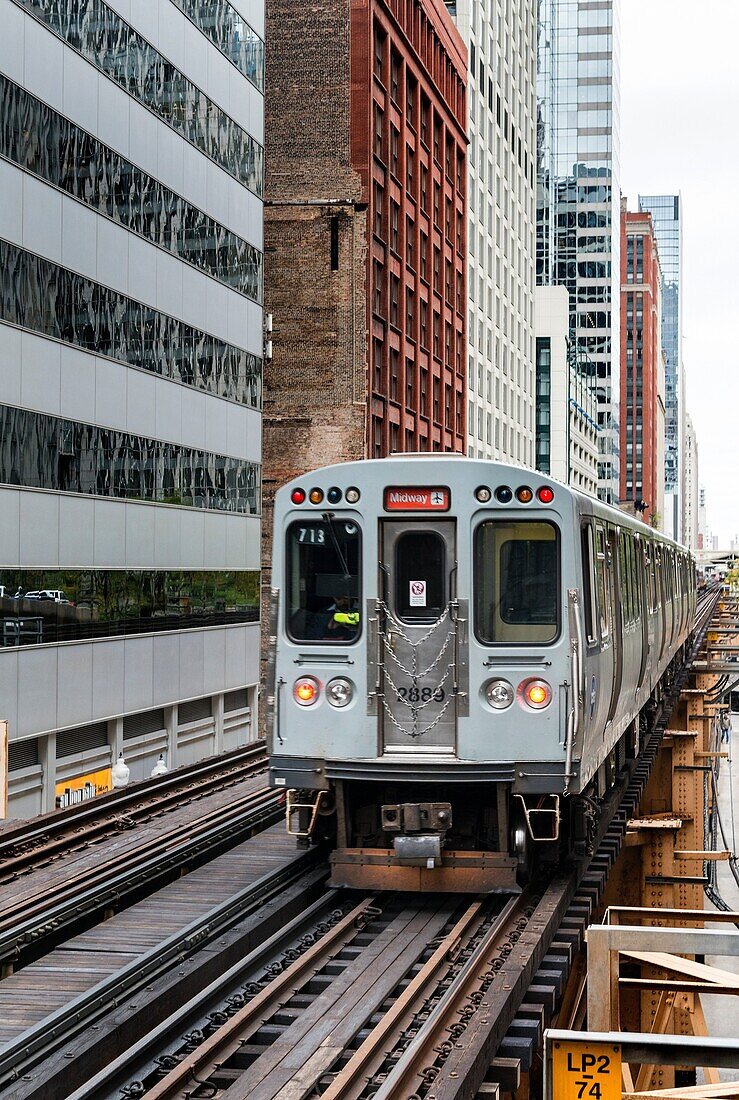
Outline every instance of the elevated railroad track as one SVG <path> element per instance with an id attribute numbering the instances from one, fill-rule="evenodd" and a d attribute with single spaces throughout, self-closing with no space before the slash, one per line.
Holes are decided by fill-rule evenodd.
<path id="1" fill-rule="evenodd" d="M 267 771 L 264 741 L 257 741 L 227 754 L 207 759 L 187 767 L 179 768 L 156 779 L 136 782 L 125 788 L 113 791 L 77 805 L 29 820 L 6 823 L 0 829 L 0 886 L 20 874 L 26 874 L 38 867 L 47 867 L 52 860 L 68 857 L 71 851 L 83 849 L 123 830 L 131 828 L 214 792 L 237 784 L 246 778 Z"/>
<path id="2" fill-rule="evenodd" d="M 213 952 L 213 938 L 206 938 L 205 919 L 159 953 L 156 971 L 151 957 L 133 986 L 112 982 L 65 1007 L 60 1021 L 50 1016 L 0 1050 L 0 1080 L 13 1100 L 136 1098 L 295 1100 L 467 1100 L 498 1095 L 497 1085 L 517 1054 L 530 1065 L 563 989 L 645 786 L 669 717 L 707 628 L 719 592 L 711 591 L 700 598 L 691 650 L 683 667 L 676 669 L 643 729 L 639 757 L 624 764 L 603 806 L 590 852 L 515 898 L 380 894 L 367 897 L 324 890 L 325 867 L 304 868 L 315 896 L 279 925 L 273 913 L 281 894 L 304 889 L 294 882 L 278 887 L 269 900 L 254 902 L 252 921 L 265 917 L 258 942 L 237 956 L 225 949 L 219 970 L 203 968 L 197 983 L 176 969 L 203 936 L 205 953 Z M 145 989 L 151 1025 L 123 1040 L 127 1024 L 139 1017 L 141 988 Z M 321 859 L 315 850 L 293 858 Z M 130 967 L 124 981 L 135 981 Z"/>

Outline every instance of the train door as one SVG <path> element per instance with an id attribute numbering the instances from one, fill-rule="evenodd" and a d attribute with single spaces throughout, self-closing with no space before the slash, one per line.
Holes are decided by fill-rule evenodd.
<path id="1" fill-rule="evenodd" d="M 599 673 L 591 675 L 590 694 L 590 715 L 597 728 L 603 730 L 608 719 L 613 693 L 615 668 L 613 638 L 613 610 L 612 565 L 609 561 L 609 554 L 606 529 L 599 522 L 595 528 L 596 544 L 596 571 L 600 642 L 600 652 L 598 662 Z"/>
<path id="2" fill-rule="evenodd" d="M 615 716 L 620 696 L 623 676 L 624 634 L 625 625 L 623 600 L 624 596 L 624 579 L 621 569 L 622 557 L 619 553 L 619 528 L 608 527 L 608 559 L 609 597 L 612 613 L 613 678 L 610 704 L 608 714 L 609 723 Z"/>
<path id="3" fill-rule="evenodd" d="M 380 753 L 453 754 L 456 748 L 456 717 L 459 655 L 458 618 L 455 601 L 456 559 L 456 522 L 435 517 L 432 521 L 388 520 L 381 523 L 380 610 L 378 617 L 377 681 L 380 686 Z"/>
<path id="4" fill-rule="evenodd" d="M 645 565 L 646 559 L 646 550 L 639 535 L 636 535 L 634 544 L 635 562 L 635 580 L 636 588 L 635 593 L 636 613 L 641 632 L 641 660 L 638 678 L 638 690 L 642 687 L 648 663 L 650 641 L 649 634 L 649 615 L 647 577 Z"/>

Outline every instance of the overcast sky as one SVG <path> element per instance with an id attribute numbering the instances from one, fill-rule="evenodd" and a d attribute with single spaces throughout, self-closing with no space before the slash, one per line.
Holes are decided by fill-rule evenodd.
<path id="1" fill-rule="evenodd" d="M 683 202 L 683 356 L 687 380 L 687 402 L 698 436 L 700 484 L 706 488 L 709 527 L 719 536 L 722 549 L 739 533 L 739 394 L 737 354 L 739 343 L 739 74 L 736 49 L 739 38 L 739 0 L 622 0 L 621 89 L 621 187 L 634 210 L 638 194 L 681 193 Z"/>

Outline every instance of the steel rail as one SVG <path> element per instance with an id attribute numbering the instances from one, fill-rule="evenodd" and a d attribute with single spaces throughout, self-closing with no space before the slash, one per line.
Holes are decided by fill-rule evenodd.
<path id="1" fill-rule="evenodd" d="M 365 1088 L 369 1077 L 378 1069 L 388 1043 L 392 1044 L 392 1035 L 401 1031 L 412 1022 L 413 1017 L 443 973 L 456 958 L 465 939 L 469 939 L 471 927 L 477 927 L 483 903 L 475 900 L 469 907 L 400 996 L 351 1057 L 346 1066 L 339 1070 L 330 1086 L 321 1095 L 323 1100 L 345 1100 L 359 1095 Z M 483 944 L 488 943 L 506 919 L 511 909 L 520 905 L 520 898 L 511 898 L 484 937 Z M 476 965 L 484 948 L 481 943 L 465 965 L 464 970 Z M 440 1010 L 446 1003 L 445 999 L 437 1006 Z M 381 1090 L 374 1095 L 380 1097 Z"/>
<path id="2" fill-rule="evenodd" d="M 234 964 L 145 1035 L 68 1096 L 67 1100 L 105 1100 L 128 1084 L 143 1094 L 145 1077 L 161 1069 L 162 1060 L 178 1057 L 167 1052 L 183 1042 L 183 1034 L 201 1022 L 207 1013 L 222 1006 L 235 990 L 242 991 L 246 985 L 263 977 L 265 970 L 273 971 L 280 966 L 280 960 L 296 953 L 295 945 L 309 937 L 316 937 L 314 943 L 318 942 L 321 927 L 338 902 L 334 891 L 328 891 L 263 942 L 250 950 Z"/>
<path id="3" fill-rule="evenodd" d="M 191 790 L 193 798 L 200 799 L 213 790 L 233 784 L 250 775 L 257 774 L 266 767 L 265 743 L 260 741 L 230 754 L 175 771 L 154 780 L 146 780 L 126 788 L 109 792 L 84 803 L 45 815 L 41 823 L 36 820 L 5 826 L 0 833 L 0 882 L 11 872 L 30 865 L 58 852 L 67 852 L 71 845 L 76 847 L 105 832 L 117 830 L 123 824 L 162 813 L 170 806 L 182 805 L 184 794 Z"/>
<path id="4" fill-rule="evenodd" d="M 154 837 L 123 855 L 117 855 L 97 867 L 84 869 L 80 874 L 59 884 L 51 884 L 47 890 L 4 911 L 0 920 L 0 960 L 17 959 L 25 948 L 51 936 L 55 936 L 66 926 L 145 887 L 149 893 L 175 870 L 192 863 L 226 842 L 235 843 L 247 834 L 276 823 L 282 817 L 281 792 L 263 788 L 217 809 L 187 825 L 187 831 L 180 825 L 164 834 Z"/>
<path id="5" fill-rule="evenodd" d="M 244 1044 L 298 987 L 325 964 L 361 927 L 375 901 L 373 896 L 362 901 L 306 952 L 298 958 L 222 1026 L 185 1058 L 165 1077 L 146 1093 L 147 1100 L 170 1100 L 192 1082 L 206 1079 Z"/>
<path id="6" fill-rule="evenodd" d="M 0 1089 L 16 1081 L 82 1031 L 86 1031 L 124 998 L 129 998 L 166 974 L 183 960 L 221 936 L 235 924 L 254 912 L 315 866 L 322 857 L 320 849 L 299 851 L 289 862 L 262 876 L 97 984 L 17 1036 L 0 1050 Z"/>

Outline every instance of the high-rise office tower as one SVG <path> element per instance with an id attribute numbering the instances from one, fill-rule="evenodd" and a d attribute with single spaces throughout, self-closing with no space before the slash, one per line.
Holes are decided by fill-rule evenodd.
<path id="1" fill-rule="evenodd" d="M 469 136 L 468 175 L 469 227 L 468 318 L 468 452 L 470 456 L 502 459 L 533 466 L 535 438 L 535 384 L 533 328 L 535 269 L 536 75 L 536 0 L 493 0 L 485 5 L 468 0 L 446 2 L 467 45 L 469 62 L 468 93 Z"/>
<path id="2" fill-rule="evenodd" d="M 651 213 L 659 251 L 663 279 L 662 308 L 662 344 L 665 357 L 665 412 L 666 418 L 665 441 L 665 516 L 667 533 L 679 541 L 684 538 L 683 523 L 681 454 L 683 454 L 684 414 L 682 395 L 682 375 L 681 352 L 682 318 L 681 280 L 682 258 L 682 222 L 681 199 L 679 195 L 639 196 L 639 209 Z"/>
<path id="3" fill-rule="evenodd" d="M 645 212 L 629 212 L 624 207 L 621 217 L 621 282 L 622 307 L 621 350 L 621 461 L 619 498 L 621 505 L 664 528 L 664 364 L 661 344 L 662 284 L 659 256 L 651 215 Z"/>
<path id="4" fill-rule="evenodd" d="M 686 413 L 685 422 L 683 476 L 683 534 L 682 541 L 691 550 L 695 551 L 698 547 L 700 503 L 699 478 L 699 458 L 697 437 L 691 416 Z"/>
<path id="5" fill-rule="evenodd" d="M 619 141 L 618 0 L 539 0 L 537 119 L 538 127 L 537 282 L 565 286 L 570 296 L 570 337 L 578 368 L 591 377 L 597 393 L 599 437 L 599 496 L 612 503 L 617 500 L 619 472 L 619 252 L 620 242 Z"/>
<path id="6" fill-rule="evenodd" d="M 258 674 L 258 616 L 262 320 L 264 0 L 170 0 L 132 5 L 100 0 L 0 0 L 0 619 L 0 717 L 8 722 L 10 738 L 10 814 L 20 817 L 50 808 L 72 788 L 101 789 L 110 783 L 110 764 L 123 751 L 135 779 L 148 775 L 161 751 L 171 767 L 237 745 L 253 736 Z"/>

